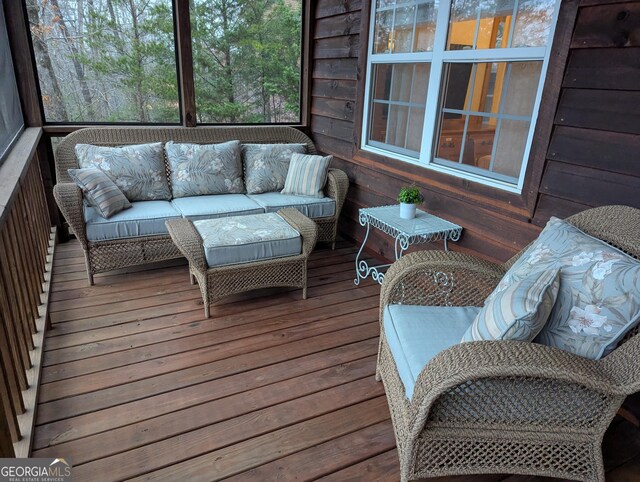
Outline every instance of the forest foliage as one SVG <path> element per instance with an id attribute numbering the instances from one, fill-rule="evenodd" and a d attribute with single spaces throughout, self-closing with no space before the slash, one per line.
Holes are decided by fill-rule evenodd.
<path id="1" fill-rule="evenodd" d="M 46 119 L 50 122 L 114 122 L 179 123 L 179 95 L 174 35 L 174 20 L 171 0 L 26 0 L 33 45 Z M 190 0 L 193 60 L 197 118 L 198 123 L 271 123 L 300 121 L 301 0 Z"/>

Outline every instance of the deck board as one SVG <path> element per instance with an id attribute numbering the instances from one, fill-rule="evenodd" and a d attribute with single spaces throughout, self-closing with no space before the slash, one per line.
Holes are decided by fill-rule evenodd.
<path id="1" fill-rule="evenodd" d="M 74 480 L 211 480 L 225 478 L 236 480 L 399 480 L 394 436 L 382 385 L 373 379 L 377 351 L 379 286 L 368 279 L 359 286 L 353 285 L 355 248 L 341 241 L 335 251 L 320 248 L 309 260 L 309 298 L 302 301 L 300 289 L 268 289 L 228 297 L 212 307 L 212 318 L 205 320 L 199 288 L 188 283 L 187 265 L 181 261 L 96 275 L 94 287 L 87 284 L 82 250 L 73 240 L 56 248 L 50 306 L 53 329 L 47 334 L 32 456 L 69 458 L 74 464 Z M 640 449 L 639 431 L 620 418 L 611 429 L 610 439 L 630 438 L 622 452 L 605 438 L 605 455 L 610 454 L 611 480 L 622 480 L 637 469 L 634 459 Z M 494 475 L 477 481 L 504 479 Z M 511 476 L 510 481 L 526 480 Z"/>

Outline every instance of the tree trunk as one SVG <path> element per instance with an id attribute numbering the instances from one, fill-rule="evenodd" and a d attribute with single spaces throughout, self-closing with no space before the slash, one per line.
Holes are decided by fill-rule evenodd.
<path id="1" fill-rule="evenodd" d="M 143 61 L 140 46 L 140 36 L 137 13 L 135 5 L 133 0 L 129 0 L 129 4 L 133 27 L 134 36 L 133 41 L 133 53 L 136 64 L 135 81 L 135 90 L 136 104 L 138 111 L 139 122 L 148 122 L 149 120 L 145 108 L 145 94 L 142 81 L 144 74 Z"/>
<path id="2" fill-rule="evenodd" d="M 76 46 L 69 32 L 64 19 L 63 13 L 59 6 L 58 0 L 49 0 L 51 5 L 58 16 L 58 24 L 68 47 L 71 53 L 71 57 L 75 73 L 81 88 L 82 95 L 87 109 L 86 111 L 87 119 L 81 119 L 84 120 L 92 120 L 95 116 L 93 108 L 91 95 L 85 76 L 83 67 L 78 58 L 80 52 Z M 77 32 L 81 38 L 84 32 Z"/>
<path id="3" fill-rule="evenodd" d="M 230 104 L 235 104 L 234 85 L 233 79 L 232 60 L 229 35 L 230 35 L 229 28 L 229 4 L 225 0 L 222 5 L 223 37 L 225 40 L 223 47 L 224 65 L 225 84 L 228 90 L 227 93 L 227 99 Z M 229 118 L 229 122 L 234 123 L 237 121 L 235 115 L 233 115 Z"/>
<path id="4" fill-rule="evenodd" d="M 48 102 L 43 96 L 43 103 L 49 108 L 53 118 L 47 120 L 53 121 L 68 122 L 69 120 L 62 92 L 56 76 L 47 46 L 41 36 L 41 23 L 38 8 L 38 0 L 29 0 L 27 3 L 27 11 L 31 24 L 33 46 L 39 73 L 41 80 L 41 90 L 47 90 L 42 88 L 43 83 L 43 72 L 49 79 L 51 90 L 51 97 Z"/>

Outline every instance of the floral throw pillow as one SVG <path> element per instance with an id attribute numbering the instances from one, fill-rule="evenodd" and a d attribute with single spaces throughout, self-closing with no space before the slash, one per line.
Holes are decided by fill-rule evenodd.
<path id="1" fill-rule="evenodd" d="M 246 189 L 248 194 L 257 194 L 265 192 L 270 192 L 281 191 L 284 187 L 291 159 L 294 153 L 298 153 L 302 154 L 306 153 L 306 144 L 244 144 L 242 147 L 242 155 L 244 164 Z"/>
<path id="2" fill-rule="evenodd" d="M 171 173 L 170 175 L 172 192 L 174 198 L 189 196 L 240 193 L 244 193 L 244 185 L 242 177 L 242 165 L 239 141 L 230 141 L 225 143 L 204 145 L 183 143 L 176 143 L 170 141 L 165 144 L 165 149 Z"/>
<path id="3" fill-rule="evenodd" d="M 560 287 L 557 300 L 546 324 L 534 341 L 542 344 L 559 348 L 587 358 L 598 359 L 612 351 L 625 334 L 640 322 L 640 262 L 602 241 L 587 235 L 568 222 L 552 217 L 537 239 L 522 255 L 507 272 L 501 284 L 509 284 L 524 278 L 532 272 L 560 268 Z"/>
<path id="4" fill-rule="evenodd" d="M 119 147 L 98 146 L 86 144 L 77 144 L 75 148 L 76 157 L 81 168 L 97 168 L 104 172 L 118 187 L 129 201 L 166 200 L 172 199 L 167 179 L 162 147 L 162 143 L 152 143 Z"/>

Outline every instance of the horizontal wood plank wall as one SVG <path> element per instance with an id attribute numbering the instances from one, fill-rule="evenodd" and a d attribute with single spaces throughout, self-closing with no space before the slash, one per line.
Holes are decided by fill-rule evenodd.
<path id="1" fill-rule="evenodd" d="M 619 2 L 583 0 L 579 9 L 557 110 L 537 207 L 533 223 L 543 226 L 551 215 L 563 217 L 587 208 L 609 204 L 624 204 L 640 207 L 640 59 L 640 2 Z"/>
<path id="2" fill-rule="evenodd" d="M 506 260 L 534 238 L 551 215 L 563 217 L 592 206 L 615 203 L 640 205 L 640 179 L 638 162 L 640 123 L 640 29 L 632 27 L 638 23 L 639 2 L 621 3 L 583 1 L 579 9 L 560 97 L 557 107 L 551 144 L 548 149 L 536 209 L 532 218 L 506 208 L 501 193 L 496 192 L 496 204 L 472 196 L 462 199 L 459 195 L 460 181 L 452 178 L 450 186 L 427 170 L 407 165 L 407 175 L 382 173 L 373 162 L 362 162 L 361 155 L 356 159 L 358 141 L 362 128 L 359 122 L 365 63 L 357 58 L 367 53 L 360 39 L 360 33 L 367 30 L 370 2 L 355 0 L 318 0 L 315 13 L 314 54 L 312 87 L 311 128 L 312 136 L 319 150 L 334 156 L 333 166 L 345 170 L 352 182 L 340 224 L 342 234 L 358 241 L 362 239 L 365 230 L 358 224 L 358 208 L 394 203 L 399 188 L 416 180 L 426 197 L 424 208 L 463 226 L 465 230 L 461 240 L 452 249 L 472 252 L 494 260 Z M 377 253 L 389 259 L 393 258 L 393 245 L 388 237 L 374 232 L 369 242 Z"/>

